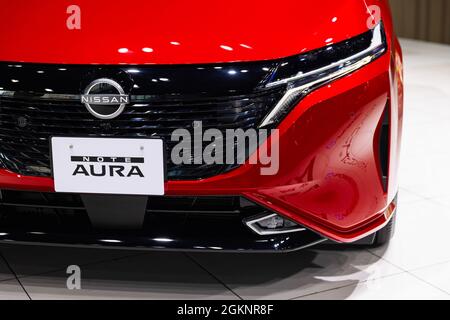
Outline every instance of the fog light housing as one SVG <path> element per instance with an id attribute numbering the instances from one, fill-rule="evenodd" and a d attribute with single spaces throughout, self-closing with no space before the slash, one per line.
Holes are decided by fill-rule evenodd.
<path id="1" fill-rule="evenodd" d="M 298 224 L 279 215 L 274 213 L 275 214 L 271 214 L 262 216 L 252 217 L 243 221 L 251 230 L 260 235 L 272 235 L 305 231 L 306 229 Z"/>

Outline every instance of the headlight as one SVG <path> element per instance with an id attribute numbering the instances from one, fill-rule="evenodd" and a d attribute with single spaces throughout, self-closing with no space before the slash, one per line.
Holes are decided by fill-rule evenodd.
<path id="1" fill-rule="evenodd" d="M 311 91 L 330 82 L 355 71 L 368 64 L 382 55 L 387 50 L 386 40 L 382 23 L 380 23 L 373 29 L 365 33 L 345 41 L 338 43 L 304 54 L 280 61 L 271 76 L 266 86 L 268 88 L 286 85 L 287 89 L 286 93 L 279 102 L 258 127 L 269 127 L 279 123 L 290 110 L 293 107 L 306 95 Z"/>

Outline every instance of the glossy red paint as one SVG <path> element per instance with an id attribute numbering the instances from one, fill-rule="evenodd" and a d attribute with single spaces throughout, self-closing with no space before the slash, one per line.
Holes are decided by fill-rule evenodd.
<path id="1" fill-rule="evenodd" d="M 199 1 L 192 5 L 200 11 L 189 10 L 180 2 L 174 1 L 181 6 L 172 12 L 172 19 L 180 19 L 181 27 L 192 19 L 194 25 L 174 31 L 173 23 L 167 23 L 169 29 L 160 26 L 161 34 L 156 33 L 148 38 L 162 45 L 163 39 L 180 39 L 201 48 L 197 55 L 186 46 L 180 54 L 174 53 L 175 48 L 167 47 L 164 56 L 156 52 L 151 63 L 179 63 L 268 59 L 288 55 L 323 45 L 322 41 L 327 35 L 339 40 L 357 34 L 365 29 L 367 15 L 364 11 L 365 4 L 380 4 L 388 41 L 388 53 L 360 70 L 313 92 L 300 102 L 280 125 L 280 170 L 276 176 L 261 176 L 259 165 L 246 164 L 226 174 L 198 181 L 168 181 L 165 187 L 168 195 L 243 195 L 318 232 L 331 239 L 342 242 L 355 241 L 383 227 L 388 221 L 394 208 L 392 202 L 398 190 L 397 174 L 403 113 L 403 86 L 401 49 L 394 35 L 389 9 L 385 1 L 322 1 L 321 14 L 305 14 L 291 8 L 299 6 L 297 1 L 279 1 L 274 9 L 267 1 L 260 1 L 261 7 L 241 3 L 242 9 L 233 0 L 222 7 L 217 4 L 199 5 Z M 139 53 L 131 54 L 122 60 L 108 44 L 123 45 L 115 35 L 102 42 L 100 50 L 75 49 L 69 41 L 63 40 L 62 47 L 73 51 L 58 56 L 34 41 L 39 50 L 27 53 L 19 49 L 29 36 L 24 29 L 19 29 L 19 48 L 8 48 L 0 53 L 0 59 L 19 57 L 12 60 L 50 62 L 89 63 L 95 61 L 145 63 L 146 58 Z M 388 190 L 384 191 L 379 174 L 379 163 L 376 149 L 378 127 L 387 104 L 391 113 L 390 167 Z M 22 177 L 0 169 L 0 188 L 53 191 L 53 180 L 48 178 Z M 151 29 L 168 17 L 173 4 L 156 1 L 152 8 L 157 13 L 143 32 Z M 233 44 L 243 42 L 245 36 L 255 49 L 248 53 L 241 49 L 230 52 L 215 51 L 215 46 L 220 42 Z M 124 41 L 124 46 L 137 47 L 144 45 L 142 33 L 137 31 Z M 218 31 L 212 36 L 211 29 L 204 34 L 196 29 L 201 27 L 198 18 Z M 234 14 L 246 20 L 238 20 L 228 30 L 223 23 Z M 302 18 L 298 20 L 298 35 L 292 31 L 294 12 Z M 306 2 L 301 6 L 306 12 L 317 10 L 312 3 Z M 334 16 L 339 17 L 335 28 L 330 28 L 326 21 Z M 243 33 L 238 32 L 239 27 L 258 24 Z M 280 22 L 284 22 L 290 31 L 281 34 Z M 193 13 L 189 19 L 181 15 L 182 9 Z M 61 36 L 64 31 L 55 31 L 50 38 Z M 223 15 L 219 13 L 221 8 L 226 11 Z M 127 25 L 126 30 L 131 33 L 132 29 Z M 5 32 L 3 28 L 0 34 L 4 37 Z M 48 27 L 55 22 L 46 22 Z M 81 53 L 76 58 L 74 51 Z M 271 7 L 271 14 L 265 11 Z M 87 36 L 87 43 L 93 40 Z M 267 143 L 260 146 L 267 149 Z M 142 3 L 143 8 L 151 8 Z M 107 9 L 110 14 L 115 9 Z M 118 28 L 113 22 L 112 28 Z"/>
<path id="2" fill-rule="evenodd" d="M 17 0 L 12 1 L 0 0 L 0 7 L 0 61 L 82 64 L 176 64 L 263 60 L 289 56 L 321 47 L 329 43 L 343 40 L 367 30 L 368 15 L 366 6 L 380 1 L 347 0 L 343 1 L 321 0 L 319 5 L 313 1 L 285 0 L 276 1 L 270 0 L 249 1 L 235 0 L 220 1 L 200 0 L 187 1 L 183 0 L 129 0 L 125 3 L 108 0 L 63 0 L 59 1 Z M 81 30 L 69 30 L 65 24 L 69 16 L 66 12 L 67 6 L 77 4 L 81 10 Z"/>

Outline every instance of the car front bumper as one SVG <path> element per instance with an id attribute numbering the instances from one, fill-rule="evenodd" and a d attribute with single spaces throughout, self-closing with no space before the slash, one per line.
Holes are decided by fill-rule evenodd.
<path id="1" fill-rule="evenodd" d="M 397 193 L 397 172 L 402 116 L 402 83 L 396 53 L 384 56 L 352 74 L 334 82 L 311 93 L 295 107 L 279 126 L 279 172 L 275 175 L 260 175 L 261 165 L 245 164 L 227 173 L 212 177 L 193 181 L 168 181 L 165 187 L 167 196 L 237 196 L 246 198 L 262 207 L 286 217 L 311 230 L 311 237 L 304 238 L 293 233 L 284 248 L 290 250 L 318 242 L 325 238 L 340 242 L 354 242 L 371 234 L 383 227 L 389 220 L 394 209 L 393 201 Z M 52 178 L 24 176 L 0 169 L 0 189 L 48 192 L 55 192 Z M 112 237 L 107 234 L 99 234 L 93 237 L 84 235 L 83 238 L 66 235 L 57 239 L 51 235 L 29 235 L 30 230 L 12 232 L 4 229 L 3 240 L 61 243 L 96 243 L 99 238 Z M 389 172 L 383 173 L 380 146 L 380 131 L 387 112 L 389 116 L 389 138 L 386 147 Z M 190 245 L 164 245 L 164 247 L 227 247 L 222 243 L 209 242 L 201 237 L 185 241 Z M 255 241 L 268 240 L 256 237 L 245 244 L 241 239 L 228 247 L 229 250 L 250 249 L 255 247 Z M 142 236 L 128 236 L 117 243 L 141 247 Z M 262 246 L 261 250 L 273 250 L 273 246 L 266 247 Z M 259 148 L 267 148 L 268 144 L 264 142 Z M 150 247 L 157 247 L 158 243 L 150 243 Z M 285 235 L 275 241 L 286 240 Z"/>

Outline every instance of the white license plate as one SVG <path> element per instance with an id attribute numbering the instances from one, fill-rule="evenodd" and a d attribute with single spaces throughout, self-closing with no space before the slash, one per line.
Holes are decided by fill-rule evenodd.
<path id="1" fill-rule="evenodd" d="M 83 138 L 53 137 L 51 141 L 52 163 L 53 174 L 56 192 L 92 193 L 105 194 L 146 195 L 164 195 L 164 160 L 163 141 L 159 139 L 98 138 Z"/>

